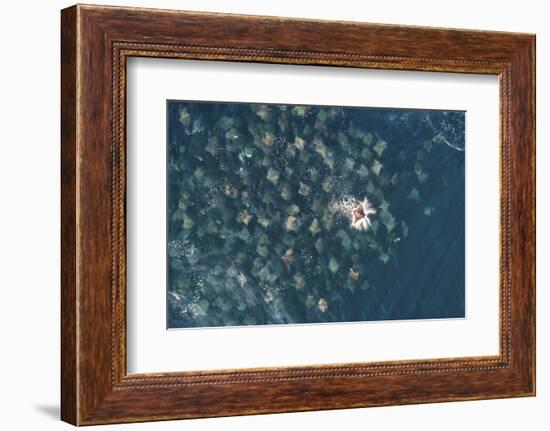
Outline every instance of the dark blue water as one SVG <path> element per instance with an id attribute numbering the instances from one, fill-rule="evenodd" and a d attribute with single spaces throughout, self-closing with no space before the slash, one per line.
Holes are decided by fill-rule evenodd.
<path id="1" fill-rule="evenodd" d="M 413 110 L 168 101 L 168 133 L 168 324 L 169 328 L 464 317 L 465 269 L 465 161 L 464 112 Z"/>

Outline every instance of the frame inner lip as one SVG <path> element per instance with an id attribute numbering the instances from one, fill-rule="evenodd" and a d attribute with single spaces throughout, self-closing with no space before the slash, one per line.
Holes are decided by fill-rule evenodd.
<path id="1" fill-rule="evenodd" d="M 117 42 L 113 43 L 114 50 L 117 54 L 119 65 L 125 65 L 127 57 L 141 56 L 152 57 L 165 57 L 179 59 L 195 59 L 198 54 L 207 54 L 212 50 L 221 50 L 226 51 L 221 57 L 231 53 L 231 57 L 241 58 L 244 50 L 248 55 L 243 57 L 250 60 L 255 58 L 280 63 L 281 56 L 266 57 L 266 51 L 246 48 L 211 46 L 190 46 L 174 44 L 162 44 L 142 42 Z M 510 349 L 511 329 L 510 324 L 506 325 L 507 335 L 503 329 L 503 308 L 501 307 L 501 320 L 500 337 L 501 351 L 499 356 L 492 359 L 478 359 L 470 357 L 458 358 L 459 362 L 467 364 L 472 363 L 477 365 L 465 368 L 469 371 L 475 371 L 506 368 L 510 368 Z M 141 374 L 123 374 L 120 382 L 124 385 L 129 382 L 142 378 L 149 379 L 164 379 L 175 380 L 200 379 L 211 376 L 210 372 L 190 371 L 188 372 L 160 372 L 161 376 L 145 376 Z M 422 59 L 428 63 L 432 61 L 437 64 L 446 62 L 456 68 L 457 64 L 466 64 L 475 65 L 484 64 L 493 66 L 495 70 L 494 74 L 501 76 L 501 87 L 503 78 L 507 83 L 511 79 L 509 75 L 510 63 L 496 60 L 474 61 L 465 59 L 458 62 L 449 59 L 433 58 L 434 59 Z M 236 370 L 226 370 L 214 371 L 215 375 L 221 378 L 209 380 L 208 384 L 227 383 L 231 378 L 244 372 L 248 375 L 253 376 L 263 375 L 264 372 L 253 368 L 244 368 Z M 297 367 L 268 367 L 267 373 L 285 374 L 287 369 L 300 368 L 306 373 L 316 369 L 327 367 L 333 368 L 334 364 L 316 365 Z M 305 64 L 312 64 L 307 61 L 318 55 L 326 55 L 317 51 L 307 52 L 298 52 L 278 50 L 279 53 L 289 53 L 298 55 L 297 60 L 303 60 Z M 362 68 L 370 68 L 359 61 L 356 54 L 336 53 L 325 53 L 340 57 L 348 55 L 355 60 L 348 60 Z M 400 59 L 394 56 L 364 56 L 374 63 Z M 338 377 L 341 373 L 332 371 L 318 373 L 312 372 L 311 378 L 317 378 Z M 372 364 L 368 362 L 351 365 L 343 365 L 343 369 L 372 369 Z M 509 158 L 509 150 L 505 141 L 509 141 L 508 132 L 504 138 L 501 134 L 501 158 L 505 156 L 505 148 Z M 448 364 L 443 360 L 437 370 L 421 369 L 414 371 L 420 373 L 439 372 Z M 381 373 L 368 373 L 367 376 L 375 376 L 398 375 L 403 373 L 399 371 L 379 372 Z M 114 115 L 115 129 L 120 128 L 126 120 Z M 508 92 L 501 93 L 501 99 L 507 107 L 510 103 L 510 96 Z M 508 184 L 508 193 L 501 195 L 501 218 L 503 218 L 502 209 L 504 202 L 510 199 Z M 121 83 L 121 77 L 126 75 L 126 67 L 121 67 L 118 72 L 118 78 L 113 81 Z M 504 293 L 506 283 L 501 282 L 501 296 L 510 300 L 509 285 L 508 293 Z M 382 367 L 393 368 L 392 363 L 400 361 L 382 361 Z M 506 119 L 502 124 L 509 128 L 509 109 L 505 109 Z M 510 224 L 509 220 L 501 220 L 501 232 Z M 125 100 L 125 95 L 119 85 L 119 96 Z M 508 316 L 506 320 L 510 321 L 509 304 L 506 311 Z M 511 254 L 509 247 L 502 256 Z M 407 61 L 414 58 L 402 57 L 401 60 Z M 454 367 L 448 367 L 447 371 L 454 371 Z M 177 373 L 190 374 L 184 377 Z M 425 360 L 410 361 L 424 363 Z M 504 243 L 501 238 L 501 252 Z M 219 58 L 221 62 L 227 59 Z M 113 99 L 113 113 L 115 111 Z M 136 51 L 137 46 L 142 47 Z M 439 359 L 432 360 L 437 363 Z M 159 48 L 169 49 L 164 51 Z M 286 63 L 292 65 L 297 63 Z"/>

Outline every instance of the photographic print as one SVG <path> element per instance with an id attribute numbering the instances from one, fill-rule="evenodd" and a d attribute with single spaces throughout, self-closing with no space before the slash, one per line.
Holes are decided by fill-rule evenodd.
<path id="1" fill-rule="evenodd" d="M 465 318 L 465 111 L 184 101 L 167 101 L 167 328 L 187 328 L 287 324 L 307 324 L 391 320 Z"/>

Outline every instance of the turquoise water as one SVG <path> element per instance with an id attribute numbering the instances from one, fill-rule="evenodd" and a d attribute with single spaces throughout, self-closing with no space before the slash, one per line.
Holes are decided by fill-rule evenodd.
<path id="1" fill-rule="evenodd" d="M 464 317 L 465 302 L 465 113 L 460 111 L 446 111 L 170 101 L 167 105 L 168 151 L 167 163 L 168 205 L 168 328 L 443 318 Z"/>

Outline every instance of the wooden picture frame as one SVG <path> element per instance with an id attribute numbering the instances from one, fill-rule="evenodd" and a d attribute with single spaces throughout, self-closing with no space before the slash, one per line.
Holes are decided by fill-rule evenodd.
<path id="1" fill-rule="evenodd" d="M 535 35 L 371 24 L 78 5 L 62 11 L 61 41 L 62 173 L 62 232 L 61 419 L 75 425 L 82 425 L 406 404 L 535 395 Z M 500 223 L 500 352 L 498 356 L 256 369 L 128 375 L 126 371 L 125 196 L 125 122 L 126 60 L 132 56 L 331 66 L 401 70 L 455 72 L 499 75 L 500 81 L 501 216 Z"/>

